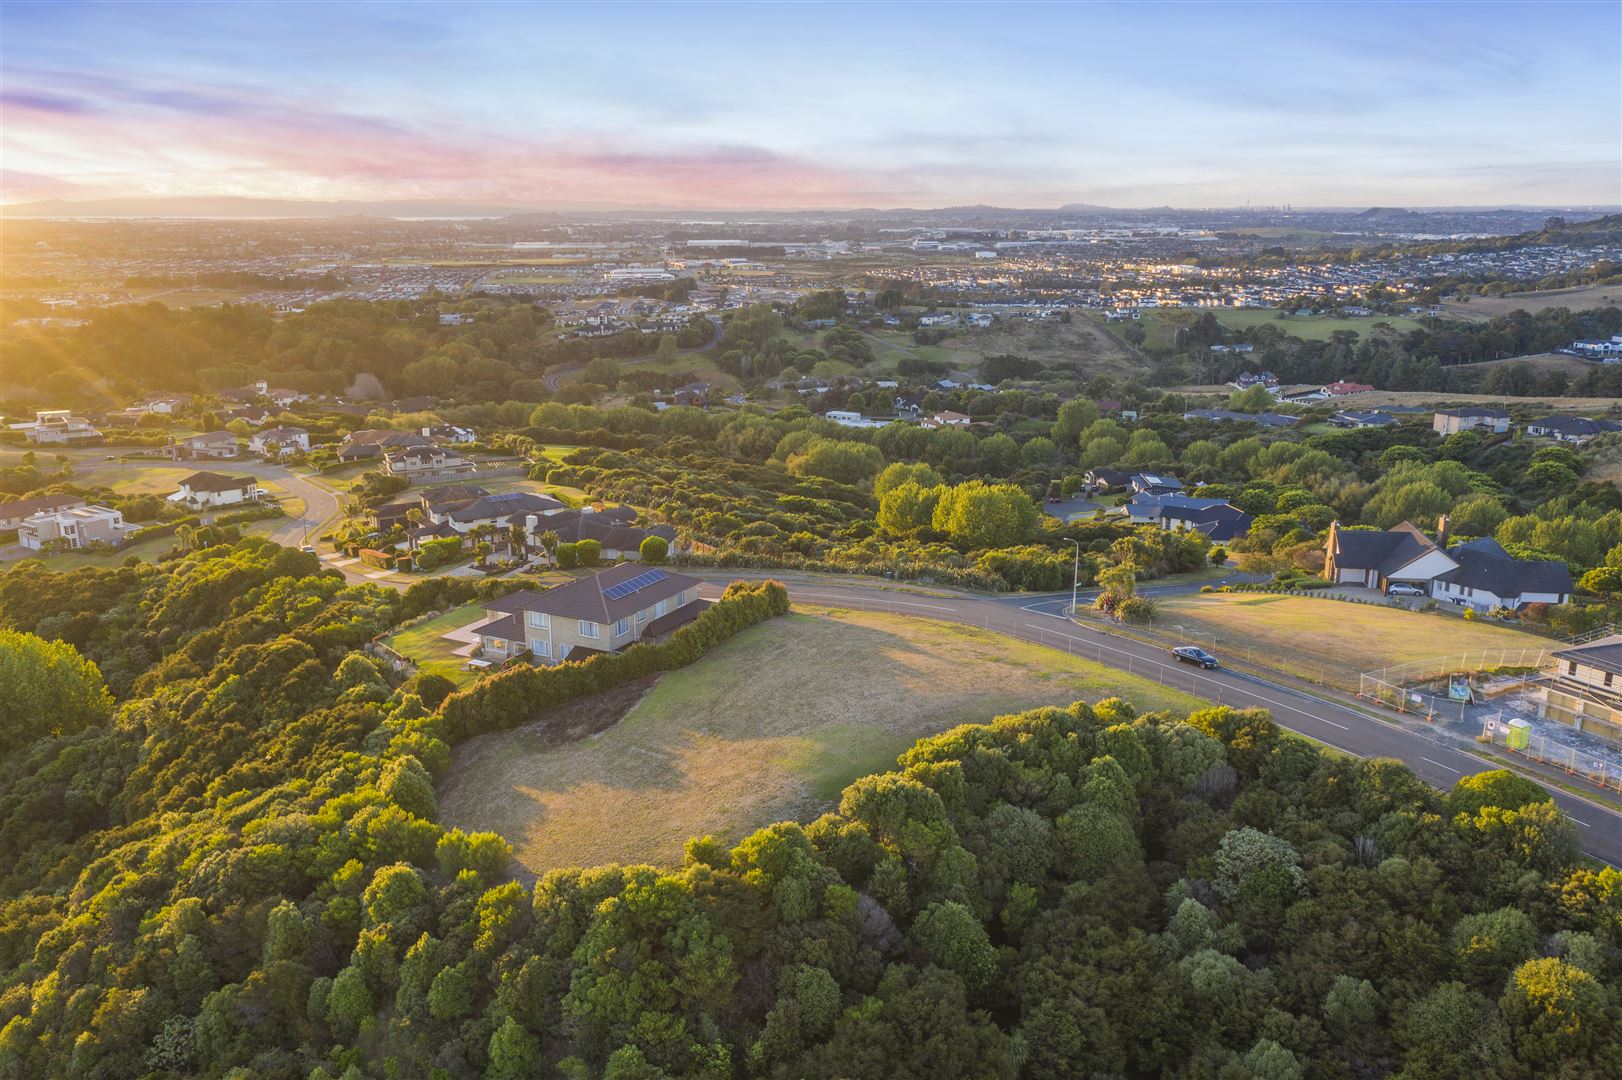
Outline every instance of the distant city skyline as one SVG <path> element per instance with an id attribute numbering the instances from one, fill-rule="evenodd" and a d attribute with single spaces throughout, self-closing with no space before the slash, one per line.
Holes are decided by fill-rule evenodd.
<path id="1" fill-rule="evenodd" d="M 1622 193 L 1622 4 L 1608 3 L 973 5 L 6 4 L 0 55 L 0 201 L 213 196 L 307 200 L 453 200 L 502 204 L 767 209 L 1092 203 L 1111 206 L 1618 205 Z"/>

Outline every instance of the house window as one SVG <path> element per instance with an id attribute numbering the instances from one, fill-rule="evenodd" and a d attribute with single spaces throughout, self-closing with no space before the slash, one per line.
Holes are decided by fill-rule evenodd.
<path id="1" fill-rule="evenodd" d="M 534 628 L 539 628 L 544 629 L 549 627 L 549 617 L 547 613 L 535 611 L 530 611 L 526 613 L 527 615 L 527 626 Z"/>
<path id="2" fill-rule="evenodd" d="M 551 645 L 550 641 L 546 639 L 532 638 L 529 642 L 530 651 L 538 657 L 549 658 L 551 654 Z"/>
<path id="3" fill-rule="evenodd" d="M 1607 688 L 1613 687 L 1613 674 L 1608 672 L 1603 677 L 1602 685 Z"/>
<path id="4" fill-rule="evenodd" d="M 638 625 L 646 621 L 647 617 L 647 611 L 645 609 L 637 612 L 635 618 Z"/>
<path id="5" fill-rule="evenodd" d="M 1577 672 L 1577 665 L 1576 661 L 1567 661 L 1567 675 L 1575 675 Z"/>
<path id="6" fill-rule="evenodd" d="M 614 623 L 614 636 L 622 636 L 629 632 L 631 625 L 630 619 L 626 618 L 622 618 Z"/>
<path id="7" fill-rule="evenodd" d="M 579 635 L 584 638 L 595 639 L 600 636 L 599 627 L 596 623 L 583 620 L 579 622 Z"/>
<path id="8" fill-rule="evenodd" d="M 654 608 L 656 617 L 661 616 L 666 613 L 666 601 L 660 600 Z"/>

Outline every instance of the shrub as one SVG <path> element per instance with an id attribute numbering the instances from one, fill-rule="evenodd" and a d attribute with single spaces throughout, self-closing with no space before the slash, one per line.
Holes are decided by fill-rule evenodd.
<path id="1" fill-rule="evenodd" d="M 601 543 L 594 539 L 579 540 L 575 545 L 576 557 L 580 566 L 587 567 L 597 566 L 601 560 Z"/>
<path id="2" fill-rule="evenodd" d="M 654 535 L 645 538 L 639 546 L 639 554 L 642 562 L 651 565 L 663 564 L 668 558 L 669 546 L 668 541 L 662 537 Z"/>
<path id="3" fill-rule="evenodd" d="M 579 566 L 578 545 L 574 543 L 566 542 L 558 545 L 554 554 L 557 565 L 560 569 L 571 569 Z"/>

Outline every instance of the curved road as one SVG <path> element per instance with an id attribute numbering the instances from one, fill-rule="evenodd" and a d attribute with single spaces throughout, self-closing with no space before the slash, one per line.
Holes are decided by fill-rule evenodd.
<path id="1" fill-rule="evenodd" d="M 884 611 L 966 624 L 1068 652 L 1228 706 L 1266 708 L 1281 726 L 1358 757 L 1388 757 L 1403 761 L 1422 779 L 1445 791 L 1461 776 L 1491 767 L 1489 762 L 1453 747 L 1443 736 L 1376 718 L 1344 701 L 1234 670 L 1203 671 L 1176 662 L 1161 648 L 1070 621 L 1063 613 L 1070 603 L 1070 593 L 985 596 L 948 592 L 912 592 L 878 581 L 742 570 L 726 571 L 695 570 L 704 596 L 718 597 L 728 581 L 738 578 L 776 578 L 787 583 L 792 598 L 803 602 Z M 271 479 L 305 503 L 305 511 L 267 535 L 277 542 L 294 548 L 307 544 L 340 509 L 340 497 L 329 488 L 275 465 L 233 461 L 229 468 Z M 1622 809 L 1551 787 L 1554 800 L 1576 826 L 1584 852 L 1622 868 Z M 338 568 L 350 582 L 404 589 L 407 582 L 375 579 L 346 566 Z M 1139 590 L 1147 595 L 1198 591 L 1195 583 Z"/>
<path id="2" fill-rule="evenodd" d="M 873 583 L 806 580 L 790 574 L 790 596 L 804 602 L 883 611 L 969 624 L 1071 653 L 1228 706 L 1266 708 L 1280 726 L 1359 757 L 1387 757 L 1401 760 L 1426 782 L 1446 791 L 1462 776 L 1494 767 L 1489 762 L 1453 747 L 1441 736 L 1384 721 L 1336 700 L 1245 673 L 1224 669 L 1205 671 L 1172 660 L 1167 650 L 1072 622 L 1061 614 L 1070 602 L 1069 593 L 999 597 L 916 594 Z M 1600 802 L 1550 787 L 1556 803 L 1576 827 L 1585 853 L 1622 868 L 1622 812 Z M 700 593 L 717 597 L 725 586 L 714 578 L 785 576 L 744 572 L 710 576 Z M 1198 590 L 1196 585 L 1141 590 L 1148 594 Z"/>

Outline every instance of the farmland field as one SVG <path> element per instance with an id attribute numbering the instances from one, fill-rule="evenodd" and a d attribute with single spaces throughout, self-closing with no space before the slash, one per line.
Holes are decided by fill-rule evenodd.
<path id="1" fill-rule="evenodd" d="M 1521 309 L 1532 314 L 1561 306 L 1574 311 L 1613 305 L 1622 305 L 1622 285 L 1612 284 L 1574 287 L 1574 288 L 1508 294 L 1498 297 L 1476 296 L 1464 301 L 1447 301 L 1445 306 L 1449 316 L 1478 320 L 1485 320 Z"/>
<path id="2" fill-rule="evenodd" d="M 1420 322 L 1407 316 L 1388 315 L 1354 318 L 1338 318 L 1331 316 L 1291 316 L 1274 309 L 1229 308 L 1225 309 L 1208 309 L 1225 329 L 1234 332 L 1242 332 L 1266 325 L 1276 327 L 1285 333 L 1306 340 L 1327 341 L 1335 331 L 1352 331 L 1363 337 L 1374 330 L 1377 323 L 1388 324 L 1394 331 L 1405 332 L 1422 327 Z M 1140 321 L 1144 324 L 1148 343 L 1169 346 L 1172 333 L 1177 326 L 1192 324 L 1204 311 L 1192 309 L 1145 310 Z"/>
<path id="3" fill-rule="evenodd" d="M 664 675 L 609 728 L 585 740 L 555 745 L 529 727 L 479 737 L 458 748 L 449 780 L 440 791 L 441 820 L 448 825 L 499 832 L 514 844 L 520 864 L 536 875 L 553 866 L 625 862 L 677 863 L 687 837 L 711 832 L 733 842 L 760 825 L 786 818 L 808 820 L 827 809 L 849 781 L 891 765 L 895 756 L 919 737 L 998 713 L 1120 694 L 1142 709 L 1194 710 L 1203 702 L 1125 673 L 972 627 L 843 609 L 797 608 L 795 613 L 746 631 L 687 668 Z"/>
<path id="4" fill-rule="evenodd" d="M 1470 622 L 1451 615 L 1422 613 L 1325 599 L 1254 593 L 1213 593 L 1178 597 L 1161 601 L 1158 628 L 1205 647 L 1220 656 L 1251 658 L 1272 668 L 1356 689 L 1360 673 L 1426 657 L 1483 650 L 1535 650 L 1554 646 L 1552 639 L 1485 622 Z"/>

